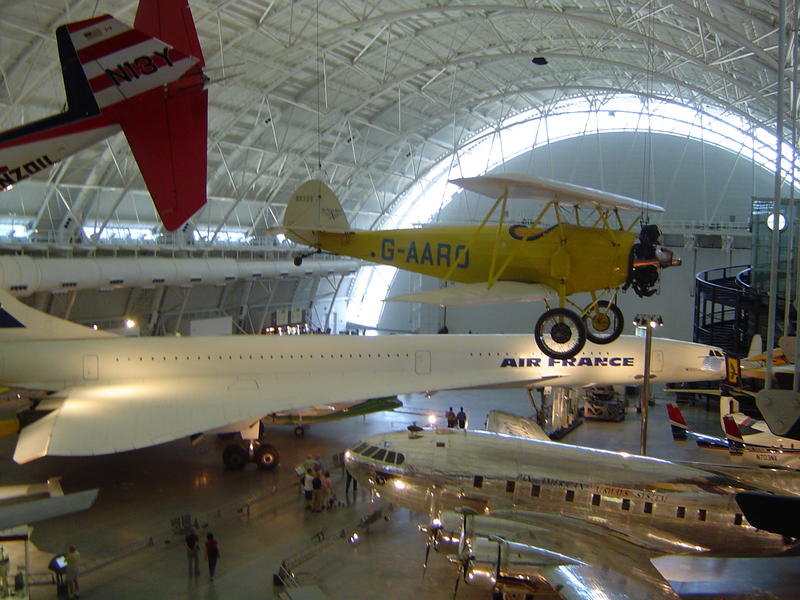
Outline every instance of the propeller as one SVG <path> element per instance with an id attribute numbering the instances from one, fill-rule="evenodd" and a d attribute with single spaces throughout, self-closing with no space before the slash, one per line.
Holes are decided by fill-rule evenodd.
<path id="1" fill-rule="evenodd" d="M 462 515 L 462 523 L 457 554 L 448 558 L 458 564 L 458 568 L 453 593 L 453 600 L 455 600 L 457 596 L 460 580 L 463 579 L 466 583 L 470 561 L 474 558 L 467 548 L 468 524 L 467 520 L 469 516 L 477 514 L 477 511 L 468 507 L 460 507 L 455 510 Z"/>

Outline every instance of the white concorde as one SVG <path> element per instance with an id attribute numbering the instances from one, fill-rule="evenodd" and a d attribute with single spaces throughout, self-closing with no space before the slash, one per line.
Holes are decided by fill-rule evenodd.
<path id="1" fill-rule="evenodd" d="M 97 331 L 41 313 L 0 290 L 0 385 L 10 388 L 47 391 L 35 408 L 44 416 L 22 428 L 13 458 L 21 464 L 47 455 L 72 456 L 107 454 L 154 445 L 237 424 L 244 430 L 269 413 L 320 404 L 362 400 L 397 394 L 487 386 L 515 386 L 633 384 L 641 380 L 643 339 L 627 336 L 605 346 L 590 344 L 572 360 L 549 359 L 539 351 L 531 335 L 400 335 L 373 337 L 339 336 L 279 336 L 163 337 L 128 338 Z M 653 373 L 656 381 L 717 380 L 723 376 L 722 352 L 714 347 L 656 338 L 653 342 Z M 258 464 L 277 462 L 277 453 Z"/>

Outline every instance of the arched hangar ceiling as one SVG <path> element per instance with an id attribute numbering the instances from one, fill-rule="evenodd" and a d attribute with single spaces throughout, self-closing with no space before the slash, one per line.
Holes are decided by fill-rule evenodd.
<path id="1" fill-rule="evenodd" d="M 191 4 L 211 80 L 210 96 L 208 205 L 193 222 L 209 233 L 221 226 L 237 227 L 257 235 L 276 221 L 291 190 L 315 171 L 318 160 L 355 226 L 370 228 L 423 173 L 480 131 L 490 131 L 509 116 L 534 108 L 546 113 L 552 105 L 572 97 L 592 97 L 597 104 L 620 92 L 668 99 L 701 110 L 708 104 L 748 120 L 753 126 L 774 127 L 778 50 L 778 4 L 777 0 L 555 1 L 508 0 L 504 2 L 316 0 L 192 0 Z M 155 214 L 139 193 L 145 187 L 121 134 L 36 177 L 38 181 L 0 197 L 0 216 L 13 214 L 42 231 L 57 230 L 69 217 L 74 224 L 155 224 Z M 60 111 L 64 98 L 53 33 L 56 25 L 106 12 L 131 24 L 138 3 L 118 0 L 33 0 L 5 4 L 0 22 L 0 127 L 6 128 Z M 791 76 L 793 45 L 787 44 L 787 73 Z M 545 57 L 547 65 L 532 64 L 535 57 Z"/>

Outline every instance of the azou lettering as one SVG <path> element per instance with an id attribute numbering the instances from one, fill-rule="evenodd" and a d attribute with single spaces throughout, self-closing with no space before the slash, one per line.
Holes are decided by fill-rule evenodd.
<path id="1" fill-rule="evenodd" d="M 4 189 L 45 169 L 54 164 L 54 161 L 50 159 L 47 155 L 43 155 L 18 167 L 12 168 L 0 167 L 0 189 Z"/>

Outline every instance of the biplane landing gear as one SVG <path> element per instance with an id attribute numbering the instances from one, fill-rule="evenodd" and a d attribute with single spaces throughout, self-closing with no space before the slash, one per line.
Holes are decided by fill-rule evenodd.
<path id="1" fill-rule="evenodd" d="M 622 332 L 624 325 L 622 312 L 614 303 L 604 300 L 598 300 L 596 305 L 587 310 L 583 318 L 587 339 L 592 342 L 598 344 L 607 344 L 612 342 L 618 338 Z"/>
<path id="2" fill-rule="evenodd" d="M 587 334 L 583 321 L 574 311 L 564 308 L 554 308 L 543 313 L 537 321 L 534 330 L 534 337 L 538 347 L 549 357 L 557 359 L 565 359 L 574 357 L 585 345 Z"/>

